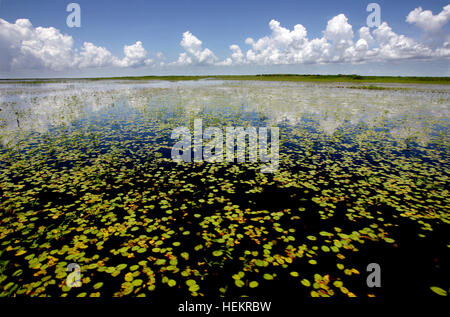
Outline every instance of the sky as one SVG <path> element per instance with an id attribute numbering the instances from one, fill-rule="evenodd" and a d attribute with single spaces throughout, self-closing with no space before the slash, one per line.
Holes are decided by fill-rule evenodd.
<path id="1" fill-rule="evenodd" d="M 59 0 L 0 0 L 0 78 L 49 77 L 86 77 L 152 75 L 258 74 L 263 73 L 335 74 L 423 76 L 450 76 L 450 5 L 448 1 L 428 0 L 391 0 L 387 1 L 323 0 L 309 1 L 295 0 L 244 0 L 214 1 L 210 0 L 172 1 L 132 0 L 124 1 L 90 0 L 77 0 L 78 8 L 66 10 L 71 1 Z M 366 10 L 369 3 L 376 3 L 380 13 L 377 21 L 377 10 Z"/>

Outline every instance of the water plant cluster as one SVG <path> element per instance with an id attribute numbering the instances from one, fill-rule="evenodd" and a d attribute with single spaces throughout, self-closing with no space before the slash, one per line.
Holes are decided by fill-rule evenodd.
<path id="1" fill-rule="evenodd" d="M 113 81 L 2 85 L 0 130 L 0 296 L 54 296 L 71 297 L 130 296 L 149 297 L 167 294 L 198 296 L 246 296 L 290 293 L 300 297 L 336 296 L 340 297 L 371 296 L 409 291 L 429 295 L 447 295 L 450 287 L 449 260 L 449 113 L 450 90 L 445 86 L 398 89 L 345 89 L 341 84 L 204 80 L 191 82 L 141 82 Z M 278 171 L 272 174 L 261 173 L 258 162 L 174 162 L 169 155 L 174 142 L 169 136 L 176 125 L 192 126 L 195 118 L 202 118 L 204 126 L 277 126 L 280 130 L 280 162 Z M 376 261 L 383 267 L 385 288 L 379 290 L 365 286 L 367 264 Z M 70 262 L 81 266 L 81 287 L 69 288 L 66 282 Z M 400 270 L 415 270 L 415 279 L 406 287 L 398 284 Z"/>

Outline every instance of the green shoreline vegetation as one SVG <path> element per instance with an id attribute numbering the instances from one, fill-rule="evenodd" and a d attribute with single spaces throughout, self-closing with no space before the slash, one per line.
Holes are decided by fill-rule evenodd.
<path id="1" fill-rule="evenodd" d="M 362 76 L 354 74 L 350 75 L 308 75 L 286 74 L 260 74 L 258 75 L 213 75 L 191 76 L 135 76 L 113 77 L 83 78 L 50 78 L 46 79 L 42 78 L 18 79 L 0 79 L 1 83 L 27 83 L 34 84 L 45 83 L 68 82 L 82 80 L 89 80 L 93 81 L 106 80 L 161 80 L 174 81 L 197 80 L 207 79 L 226 80 L 237 80 L 280 81 L 303 82 L 334 82 L 367 83 L 392 83 L 415 84 L 441 84 L 445 85 L 450 84 L 450 77 L 414 77 L 392 76 Z M 368 89 L 382 89 L 386 87 L 378 87 L 368 86 Z M 361 86 L 356 89 L 364 89 Z"/>

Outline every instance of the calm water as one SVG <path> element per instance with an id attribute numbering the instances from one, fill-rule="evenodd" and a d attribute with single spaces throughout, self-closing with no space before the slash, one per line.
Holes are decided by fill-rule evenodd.
<path id="1" fill-rule="evenodd" d="M 334 83 L 294 83 L 202 80 L 181 82 L 151 81 L 113 81 L 34 84 L 0 84 L 0 191 L 0 296 L 24 295 L 77 296 L 159 296 L 165 294 L 198 295 L 261 295 L 286 293 L 301 296 L 389 296 L 398 292 L 398 283 L 403 283 L 402 292 L 432 296 L 431 287 L 449 288 L 449 180 L 449 146 L 450 86 L 375 84 L 385 90 L 356 89 L 354 84 Z M 169 153 L 175 141 L 169 136 L 176 126 L 192 126 L 194 119 L 202 119 L 204 127 L 249 126 L 276 126 L 280 128 L 280 168 L 275 174 L 261 174 L 258 163 L 174 163 Z M 384 288 L 377 290 L 364 287 L 366 265 L 377 261 L 386 271 Z M 82 287 L 69 289 L 65 284 L 67 263 L 79 263 L 84 274 Z M 414 282 L 406 277 L 415 274 Z"/>

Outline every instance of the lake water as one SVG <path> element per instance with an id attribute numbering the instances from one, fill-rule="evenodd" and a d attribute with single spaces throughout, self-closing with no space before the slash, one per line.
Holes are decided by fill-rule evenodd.
<path id="1" fill-rule="evenodd" d="M 450 86 L 432 85 L 378 84 L 371 87 L 346 83 L 318 83 L 201 80 L 176 82 L 160 81 L 74 81 L 37 84 L 0 82 L 0 296 L 24 295 L 83 296 L 161 296 L 165 294 L 229 296 L 279 294 L 283 293 L 301 296 L 391 296 L 400 290 L 408 294 L 431 294 L 430 287 L 449 288 L 449 174 L 449 144 Z M 194 119 L 202 119 L 204 128 L 233 126 L 278 127 L 280 132 L 279 169 L 274 173 L 260 173 L 259 162 L 175 163 L 170 154 L 175 141 L 170 137 L 172 130 L 180 126 L 192 127 Z M 373 289 L 365 287 L 366 266 L 373 261 L 384 268 L 385 288 Z M 69 289 L 66 285 L 68 262 L 81 265 L 84 279 L 81 287 Z"/>

